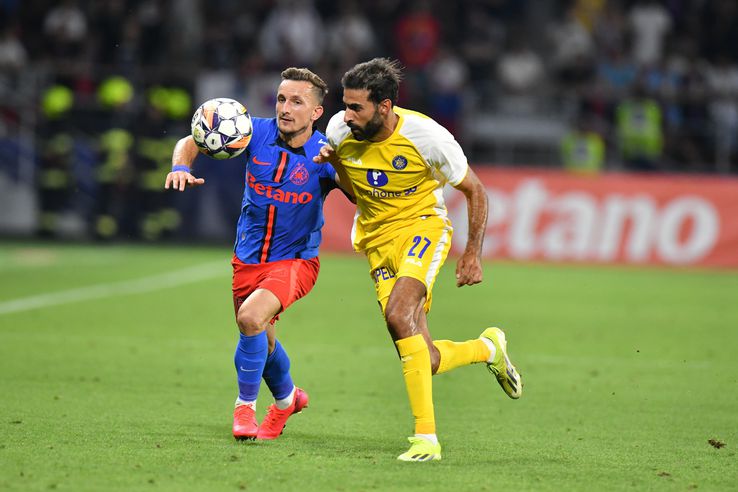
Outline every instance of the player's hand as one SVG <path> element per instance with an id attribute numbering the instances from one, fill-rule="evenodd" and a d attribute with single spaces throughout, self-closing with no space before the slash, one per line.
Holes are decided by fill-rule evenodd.
<path id="1" fill-rule="evenodd" d="M 456 271 L 457 288 L 466 285 L 473 285 L 481 282 L 483 277 L 481 259 L 478 254 L 471 252 L 465 252 L 458 261 Z"/>
<path id="2" fill-rule="evenodd" d="M 317 163 L 329 163 L 333 165 L 336 165 L 340 163 L 340 160 L 334 149 L 330 145 L 326 144 L 320 149 L 318 154 L 314 158 L 313 156 L 313 161 Z"/>
<path id="3" fill-rule="evenodd" d="M 188 172 L 182 171 L 168 172 L 165 183 L 165 189 L 172 189 L 182 191 L 188 186 L 192 187 L 199 186 L 205 183 L 204 178 L 197 178 Z"/>

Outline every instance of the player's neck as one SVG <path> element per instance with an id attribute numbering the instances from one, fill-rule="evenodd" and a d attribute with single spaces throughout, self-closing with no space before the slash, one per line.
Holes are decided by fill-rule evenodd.
<path id="1" fill-rule="evenodd" d="M 372 142 L 380 142 L 385 140 L 389 138 L 394 132 L 398 124 L 399 120 L 399 116 L 392 110 L 384 121 L 382 127 L 375 136 L 369 139 Z"/>
<path id="2" fill-rule="evenodd" d="M 304 146 L 307 141 L 309 140 L 312 135 L 312 130 L 305 129 L 305 130 L 298 133 L 288 134 L 283 133 L 279 131 L 279 136 L 282 141 L 287 145 L 292 148 L 298 148 Z"/>

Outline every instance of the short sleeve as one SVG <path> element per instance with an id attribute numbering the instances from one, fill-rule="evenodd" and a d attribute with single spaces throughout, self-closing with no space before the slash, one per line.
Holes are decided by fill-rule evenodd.
<path id="1" fill-rule="evenodd" d="M 346 138 L 350 132 L 350 130 L 344 121 L 344 115 L 345 111 L 339 111 L 329 121 L 326 131 L 326 136 L 330 145 L 336 150 L 338 150 L 339 146 Z"/>
<path id="2" fill-rule="evenodd" d="M 402 129 L 402 134 L 415 145 L 421 155 L 435 172 L 442 177 L 442 181 L 447 182 L 453 186 L 460 184 L 466 176 L 469 168 L 467 159 L 461 147 L 451 133 L 445 128 L 431 119 L 423 116 L 406 115 L 405 123 Z"/>

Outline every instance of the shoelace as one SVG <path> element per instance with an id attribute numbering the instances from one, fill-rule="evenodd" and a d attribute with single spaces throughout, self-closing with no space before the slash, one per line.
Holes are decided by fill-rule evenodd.
<path id="1" fill-rule="evenodd" d="M 266 424 L 268 426 L 272 425 L 279 422 L 280 418 L 285 416 L 285 415 L 289 416 L 291 408 L 289 407 L 283 410 L 279 409 L 276 405 L 272 404 L 269 408 L 262 425 Z"/>
<path id="2" fill-rule="evenodd" d="M 246 405 L 239 405 L 236 409 L 235 413 L 236 413 L 238 417 L 245 416 L 243 415 L 248 415 L 250 412 L 252 415 L 256 415 L 253 409 Z"/>

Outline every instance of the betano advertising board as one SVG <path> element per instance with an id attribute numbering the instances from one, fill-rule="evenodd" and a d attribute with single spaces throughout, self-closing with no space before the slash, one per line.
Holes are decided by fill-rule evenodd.
<path id="1" fill-rule="evenodd" d="M 489 200 L 490 212 L 484 245 L 484 257 L 490 259 L 501 258 L 521 260 L 625 264 L 647 264 L 738 268 L 738 178 L 707 176 L 611 173 L 594 176 L 580 176 L 560 171 L 510 168 L 487 168 L 476 165 L 475 170 L 486 187 Z M 350 251 L 350 230 L 355 208 L 336 192 L 326 202 L 323 251 Z M 450 187 L 446 193 L 447 206 L 454 225 L 452 254 L 459 254 L 463 249 L 467 234 L 466 203 L 462 194 Z"/>

